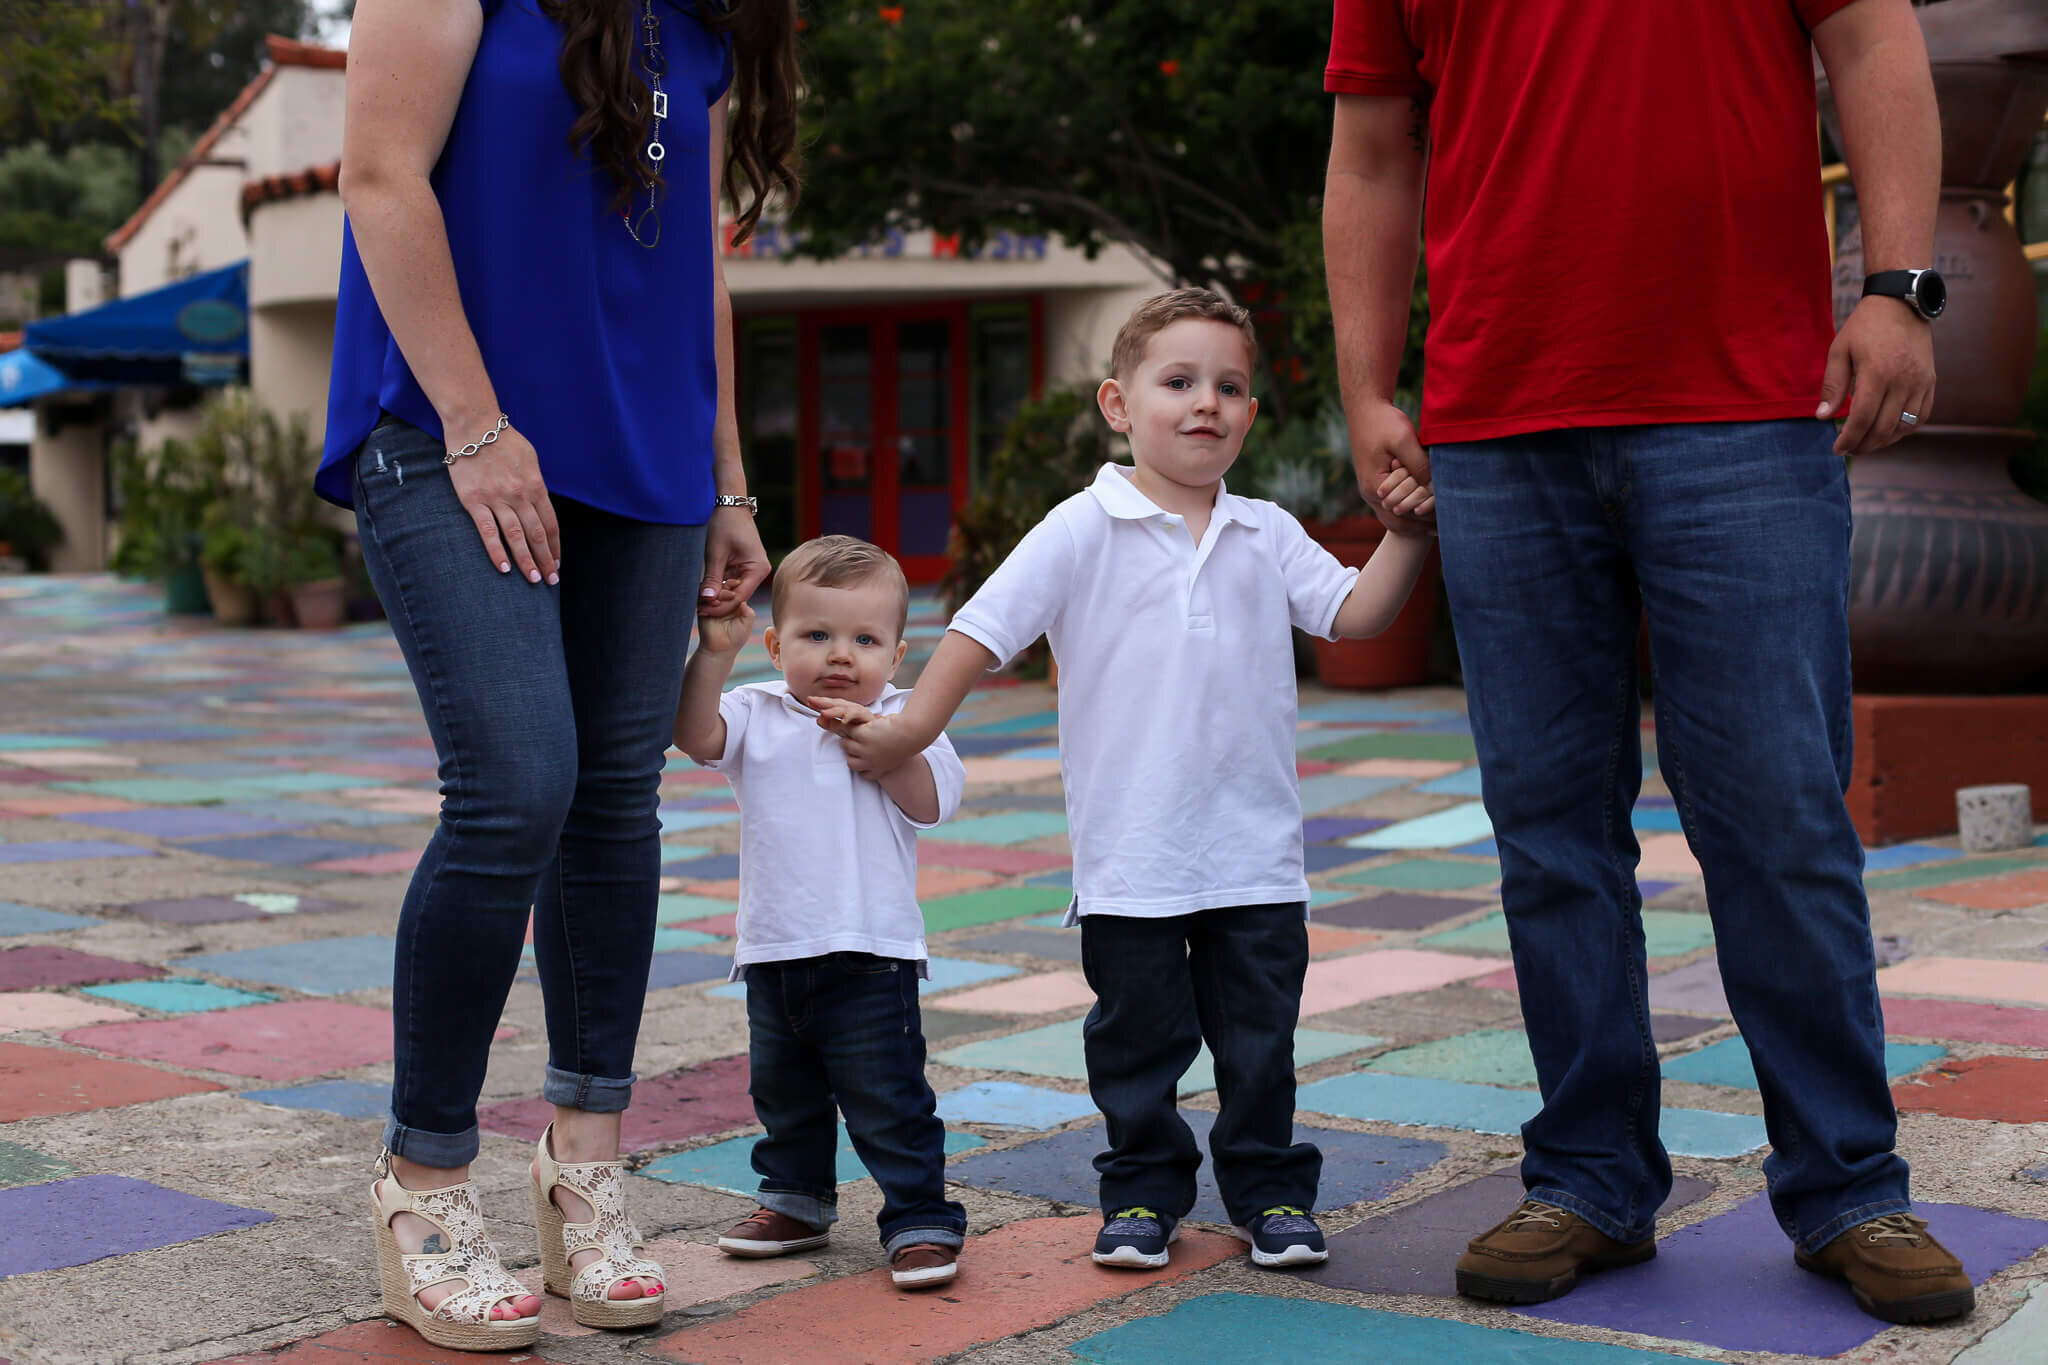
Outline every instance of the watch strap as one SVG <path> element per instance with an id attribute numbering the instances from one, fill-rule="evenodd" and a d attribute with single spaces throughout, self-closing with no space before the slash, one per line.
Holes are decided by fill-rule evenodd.
<path id="1" fill-rule="evenodd" d="M 1866 296 L 1877 295 L 1892 297 L 1909 298 L 1913 292 L 1915 275 L 1919 272 L 1908 269 L 1898 269 L 1872 273 L 1865 277 L 1862 293 Z"/>

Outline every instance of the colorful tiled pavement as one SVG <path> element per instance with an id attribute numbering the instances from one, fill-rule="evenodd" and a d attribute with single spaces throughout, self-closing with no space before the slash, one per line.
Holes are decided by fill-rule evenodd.
<path id="1" fill-rule="evenodd" d="M 1208 1161 L 1189 1233 L 1162 1276 L 1103 1271 L 1087 1260 L 1102 1119 L 1086 1089 L 1079 1027 L 1090 1002 L 1075 931 L 1058 927 L 1071 887 L 1051 691 L 1000 679 L 973 695 L 952 731 L 970 772 L 962 817 L 924 842 L 922 889 L 934 958 L 920 992 L 954 1196 L 970 1213 L 962 1277 L 946 1294 L 907 1298 L 888 1288 L 873 1224 L 880 1193 L 846 1147 L 832 1244 L 798 1262 L 734 1263 L 714 1251 L 716 1233 L 752 1208 L 744 986 L 725 984 L 737 889 L 737 824 L 724 782 L 675 757 L 664 777 L 662 929 L 625 1133 L 635 1213 L 676 1288 L 657 1332 L 616 1338 L 577 1328 L 554 1299 L 530 1359 L 1144 1365 L 1212 1360 L 1576 1365 L 1815 1358 L 1967 1365 L 2048 1365 L 2048 1028 L 2048 847 L 1971 857 L 1943 839 L 1872 851 L 1868 865 L 1900 1137 L 1923 1209 L 1980 1281 L 1980 1309 L 1963 1324 L 1893 1328 L 1859 1313 L 1839 1286 L 1796 1270 L 1763 1195 L 1761 1095 L 1722 988 L 1698 869 L 1654 774 L 1636 811 L 1656 1042 L 1665 1061 L 1659 1125 L 1678 1171 L 1654 1262 L 1594 1280 L 1559 1302 L 1520 1313 L 1455 1298 L 1448 1269 L 1462 1242 L 1513 1207 L 1520 1126 L 1539 1106 L 1507 942 L 1496 857 L 1458 694 L 1440 689 L 1361 697 L 1305 687 L 1299 740 L 1315 918 L 1297 1053 L 1299 1134 L 1322 1147 L 1330 1265 L 1294 1279 L 1253 1271 L 1226 1230 Z M 370 623 L 327 634 L 232 631 L 163 616 L 155 590 L 106 579 L 0 579 L 0 1362 L 455 1361 L 374 1317 L 373 1254 L 360 1207 L 392 1078 L 389 983 L 396 906 L 437 809 L 435 757 L 389 631 Z M 511 990 L 479 1111 L 486 1218 L 515 1272 L 536 1275 L 522 1163 L 551 1111 L 535 1097 L 548 1051 L 532 964 Z M 1206 1054 L 1179 1086 L 1191 1126 L 1206 1137 L 1217 1101 Z M 914 603 L 912 671 L 943 630 L 934 603 Z M 736 673 L 766 674 L 757 641 Z"/>

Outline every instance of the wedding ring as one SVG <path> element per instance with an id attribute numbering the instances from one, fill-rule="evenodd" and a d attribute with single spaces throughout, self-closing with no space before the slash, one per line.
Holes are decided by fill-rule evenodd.
<path id="1" fill-rule="evenodd" d="M 1899 420 L 1902 424 L 1910 426 L 1918 424 L 1919 416 L 1911 412 L 1904 412 L 1902 411 L 1900 415 Z"/>

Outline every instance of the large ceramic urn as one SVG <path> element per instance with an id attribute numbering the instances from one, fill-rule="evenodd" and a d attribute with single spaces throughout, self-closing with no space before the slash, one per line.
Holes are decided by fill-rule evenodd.
<path id="1" fill-rule="evenodd" d="M 2036 439 L 2016 426 L 2031 373 L 2040 328 L 2034 278 L 2007 210 L 2006 188 L 2020 172 L 2048 108 L 2048 0 L 1946 0 L 1917 9 L 1928 41 L 1942 125 L 1943 183 L 1933 263 L 1947 280 L 1950 306 L 1934 326 L 1937 391 L 1931 420 L 1884 452 L 1855 457 L 1850 472 L 1854 520 L 1850 616 L 1855 684 L 1858 692 L 2001 692 L 2048 684 L 2048 508 L 2020 491 L 2007 472 L 2010 459 Z M 1838 327 L 1857 305 L 1865 273 L 1859 227 L 1840 244 L 1834 276 L 1834 310 Z M 1834 107 L 1822 78 L 1822 114 L 1840 146 Z"/>

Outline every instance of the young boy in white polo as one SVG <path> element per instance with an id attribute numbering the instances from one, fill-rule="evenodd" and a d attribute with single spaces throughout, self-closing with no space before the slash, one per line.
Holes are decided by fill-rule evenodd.
<path id="1" fill-rule="evenodd" d="M 1033 530 L 960 612 L 899 713 L 867 720 L 827 713 L 856 769 L 889 772 L 933 741 L 976 680 L 1045 634 L 1059 665 L 1059 742 L 1068 808 L 1084 972 L 1098 999 L 1083 1026 L 1091 1095 L 1106 1116 L 1109 1149 L 1096 1158 L 1104 1220 L 1093 1258 L 1104 1265 L 1159 1268 L 1195 1199 L 1199 1149 L 1176 1108 L 1176 1086 L 1206 1039 L 1214 1058 L 1220 1111 L 1209 1142 L 1225 1206 L 1261 1267 L 1315 1264 L 1328 1255 L 1312 1214 L 1322 1158 L 1314 1145 L 1293 1143 L 1293 1039 L 1308 956 L 1291 626 L 1328 638 L 1372 636 L 1392 622 L 1424 564 L 1427 539 L 1389 534 L 1362 572 L 1343 567 L 1278 506 L 1229 494 L 1222 485 L 1253 419 L 1257 343 L 1246 311 L 1205 290 L 1180 290 L 1148 300 L 1122 327 L 1097 401 L 1111 428 L 1128 435 L 1135 468 L 1109 465 Z M 1403 477 L 1380 492 L 1398 510 L 1426 510 L 1430 492 Z"/>
<path id="2" fill-rule="evenodd" d="M 856 1151 L 884 1193 L 879 1230 L 897 1287 L 925 1289 L 953 1280 L 966 1224 L 963 1207 L 945 1196 L 944 1132 L 926 1076 L 917 981 L 928 973 L 923 917 L 916 900 L 916 835 L 955 813 L 966 781 L 963 766 L 943 732 L 870 777 L 851 771 L 834 736 L 819 729 L 819 707 L 843 716 L 893 713 L 909 695 L 888 685 L 904 655 L 908 589 L 900 566 L 880 548 L 849 537 L 832 535 L 798 547 L 775 573 L 767 651 L 784 679 L 722 690 L 754 617 L 699 618 L 700 647 L 688 663 L 674 729 L 675 744 L 700 764 L 728 775 L 741 808 L 740 895 L 733 976 L 747 981 L 752 1099 L 766 1132 L 753 1149 L 761 1208 L 721 1237 L 719 1247 L 736 1257 L 774 1256 L 823 1245 L 836 1215 L 837 1103 Z"/>

